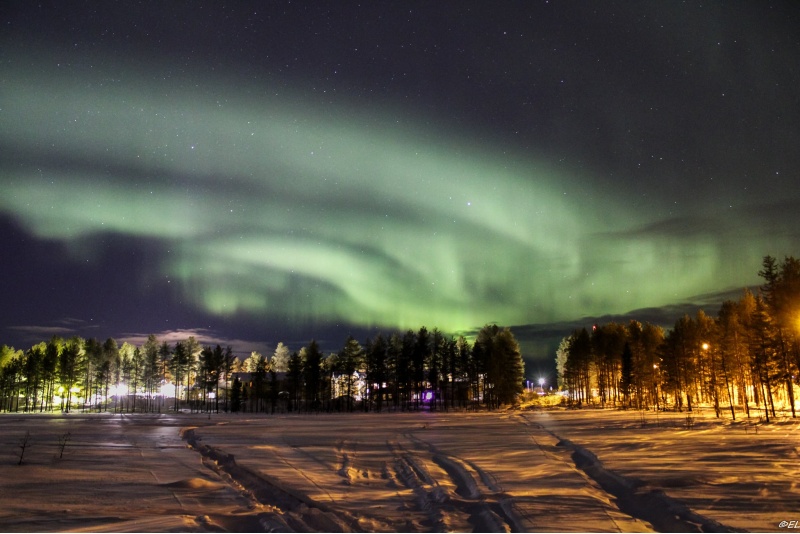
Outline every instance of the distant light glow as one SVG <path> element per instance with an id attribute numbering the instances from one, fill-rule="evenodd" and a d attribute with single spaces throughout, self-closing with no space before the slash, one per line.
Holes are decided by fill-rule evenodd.
<path id="1" fill-rule="evenodd" d="M 162 397 L 169 398 L 174 398 L 175 396 L 176 389 L 175 385 L 169 382 L 161 384 L 159 393 Z"/>
<path id="2" fill-rule="evenodd" d="M 128 386 L 123 383 L 116 385 L 112 385 L 109 387 L 108 394 L 109 397 L 124 396 L 128 395 Z"/>

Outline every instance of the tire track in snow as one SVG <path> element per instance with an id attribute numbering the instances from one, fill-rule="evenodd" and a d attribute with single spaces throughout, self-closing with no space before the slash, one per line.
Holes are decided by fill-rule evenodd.
<path id="1" fill-rule="evenodd" d="M 415 496 L 418 507 L 421 511 L 429 512 L 435 508 L 437 503 L 443 502 L 443 491 L 429 474 L 409 452 L 396 441 L 386 441 L 387 448 L 395 459 L 394 466 L 395 478 L 405 487 L 411 489 Z"/>
<path id="2" fill-rule="evenodd" d="M 456 456 L 445 453 L 429 442 L 418 437 L 413 432 L 408 432 L 403 435 L 419 447 L 431 454 L 431 461 L 440 467 L 456 487 L 454 495 L 445 492 L 447 502 L 467 517 L 476 532 L 517 532 L 524 531 L 522 517 L 516 510 L 513 497 L 506 495 L 493 477 L 489 475 L 474 464 Z M 481 489 L 481 484 L 485 489 Z"/>
<path id="3" fill-rule="evenodd" d="M 438 482 L 425 465 L 426 459 L 420 458 L 417 452 L 409 450 L 397 441 L 386 441 L 387 448 L 395 459 L 394 464 L 395 476 L 399 483 L 412 491 L 417 509 L 425 515 L 421 523 L 427 531 L 440 532 L 467 531 L 472 524 L 451 494 L 443 487 Z M 497 531 L 490 528 L 473 528 L 474 531 Z M 402 437 L 409 439 L 408 433 L 404 433 Z M 418 527 L 414 530 L 423 530 Z"/>

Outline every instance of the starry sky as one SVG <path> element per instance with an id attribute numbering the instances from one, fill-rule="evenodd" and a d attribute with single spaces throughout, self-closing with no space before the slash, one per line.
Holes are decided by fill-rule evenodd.
<path id="1" fill-rule="evenodd" d="M 434 325 L 449 334 L 470 333 L 488 322 L 515 327 L 529 361 L 552 361 L 552 341 L 600 317 L 653 317 L 666 324 L 701 305 L 715 315 L 719 302 L 758 282 L 761 257 L 800 254 L 800 66 L 800 6 L 794 2 L 668 2 L 658 1 L 364 2 L 4 2 L 0 12 L 0 289 L 0 341 L 22 348 L 54 334 L 138 340 L 152 332 L 168 340 L 195 333 L 203 341 L 270 353 L 279 340 L 297 348 L 314 337 L 335 352 L 347 337 Z"/>

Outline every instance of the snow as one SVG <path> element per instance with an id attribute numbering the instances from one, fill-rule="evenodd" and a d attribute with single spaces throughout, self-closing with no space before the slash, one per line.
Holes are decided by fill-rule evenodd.
<path id="1" fill-rule="evenodd" d="M 71 414 L 1 415 L 0 425 L 0 531 L 166 532 L 273 531 L 441 531 L 616 532 L 667 531 L 780 531 L 779 522 L 800 519 L 797 485 L 800 424 L 789 420 L 762 425 L 717 420 L 712 413 L 693 413 L 693 425 L 687 425 L 687 414 L 600 410 L 552 410 L 544 411 L 288 415 L 224 414 Z M 30 436 L 21 465 L 17 465 L 26 431 Z M 61 459 L 59 442 L 69 433 Z"/>

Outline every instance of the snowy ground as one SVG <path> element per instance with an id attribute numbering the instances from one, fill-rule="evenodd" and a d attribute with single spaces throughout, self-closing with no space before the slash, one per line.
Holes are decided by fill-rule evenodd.
<path id="1" fill-rule="evenodd" d="M 780 531 L 780 522 L 800 520 L 799 476 L 800 424 L 784 422 L 758 426 L 717 422 L 711 415 L 694 415 L 692 428 L 687 428 L 686 415 L 590 410 L 552 412 L 351 414 L 299 416 L 223 415 L 127 415 L 93 414 L 0 416 L 0 531 L 475 531 Z M 30 434 L 22 465 L 17 465 L 26 432 Z M 70 437 L 60 458 L 59 442 L 68 432 Z"/>

